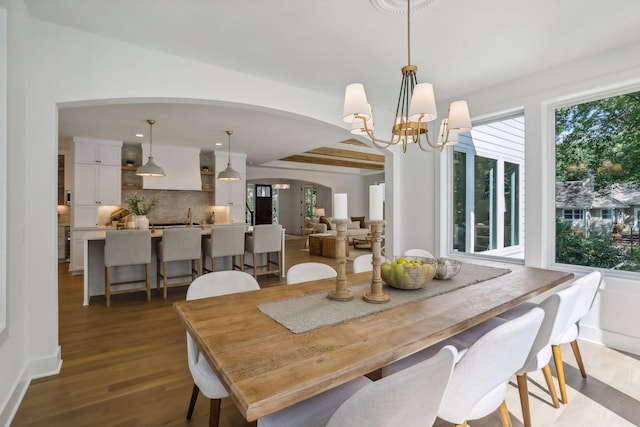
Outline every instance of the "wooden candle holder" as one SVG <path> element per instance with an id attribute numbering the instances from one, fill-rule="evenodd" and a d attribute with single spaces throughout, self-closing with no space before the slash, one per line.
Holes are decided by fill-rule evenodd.
<path id="1" fill-rule="evenodd" d="M 373 268 L 372 271 L 372 275 L 371 290 L 363 295 L 363 299 L 367 302 L 372 303 L 385 303 L 390 301 L 390 296 L 386 294 L 382 291 L 381 267 L 382 261 L 381 254 L 382 228 L 387 222 L 383 220 L 378 220 L 376 221 L 368 221 L 367 223 L 371 229 L 371 239 L 372 261 Z"/>
<path id="2" fill-rule="evenodd" d="M 353 299 L 354 297 L 353 293 L 347 289 L 346 284 L 346 232 L 348 220 L 346 219 L 332 220 L 336 225 L 337 234 L 336 249 L 337 270 L 336 289 L 331 291 L 327 294 L 327 298 L 338 301 L 348 301 Z"/>

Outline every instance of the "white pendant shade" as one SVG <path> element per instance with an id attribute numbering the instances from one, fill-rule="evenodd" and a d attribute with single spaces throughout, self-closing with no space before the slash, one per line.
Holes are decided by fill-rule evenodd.
<path id="1" fill-rule="evenodd" d="M 218 180 L 227 181 L 237 181 L 241 180 L 241 176 L 239 172 L 236 171 L 232 168 L 231 163 L 228 163 L 227 167 L 224 171 L 220 172 L 217 178 Z"/>
<path id="2" fill-rule="evenodd" d="M 155 120 L 149 118 L 147 121 L 150 127 L 149 137 L 150 143 L 149 155 L 147 163 L 137 168 L 136 173 L 137 176 L 150 177 L 164 177 L 165 173 L 162 167 L 158 166 L 155 162 L 152 152 L 152 139 L 153 125 L 155 124 Z"/>
<path id="3" fill-rule="evenodd" d="M 347 86 L 345 92 L 343 115 L 343 121 L 347 123 L 352 123 L 357 120 L 354 116 L 356 114 L 364 116 L 368 119 L 371 118 L 369 105 L 367 101 L 365 90 L 363 85 L 359 83 L 354 83 Z"/>
<path id="4" fill-rule="evenodd" d="M 136 176 L 159 177 L 164 177 L 165 173 L 163 169 L 155 163 L 153 156 L 149 156 L 147 163 L 138 167 L 136 171 Z"/>
<path id="5" fill-rule="evenodd" d="M 412 96 L 409 111 L 409 121 L 417 121 L 423 114 L 422 121 L 425 122 L 429 122 L 435 120 L 437 117 L 437 112 L 433 86 L 429 83 L 420 83 L 415 86 Z"/>
<path id="6" fill-rule="evenodd" d="M 234 132 L 228 129 L 226 132 L 228 136 L 229 145 L 228 158 L 228 163 L 227 168 L 219 173 L 217 179 L 223 181 L 240 181 L 242 178 L 240 173 L 236 171 L 232 168 L 231 159 L 231 136 Z"/>
<path id="7" fill-rule="evenodd" d="M 461 131 L 470 130 L 472 126 L 471 125 L 471 121 L 467 103 L 466 101 L 456 101 L 451 103 L 449 111 L 448 125 L 450 129 L 455 129 Z"/>

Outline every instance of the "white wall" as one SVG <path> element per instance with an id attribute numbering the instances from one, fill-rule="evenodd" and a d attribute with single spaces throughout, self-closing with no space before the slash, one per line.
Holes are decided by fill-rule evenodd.
<path id="1" fill-rule="evenodd" d="M 9 6 L 7 1 L 1 1 L 0 6 L 7 8 L 8 26 L 8 53 L 9 57 L 7 73 L 7 176 L 7 244 L 6 249 L 7 309 L 6 328 L 0 334 L 0 405 L 0 425 L 8 425 L 29 383 L 31 376 L 31 361 L 37 362 L 43 352 L 35 351 L 29 325 L 30 299 L 28 257 L 25 240 L 28 221 L 27 209 L 29 196 L 25 190 L 28 178 L 26 172 L 28 151 L 26 146 L 27 132 L 26 100 L 28 83 L 26 45 L 27 47 L 26 12 L 21 4 Z M 50 330 L 57 344 L 57 315 L 55 314 L 46 320 L 53 324 Z M 39 247 L 45 250 L 34 250 L 32 254 L 33 260 L 47 257 L 46 248 Z M 49 345 L 49 351 L 55 354 L 57 345 Z M 49 287 L 54 287 L 49 278 Z"/>

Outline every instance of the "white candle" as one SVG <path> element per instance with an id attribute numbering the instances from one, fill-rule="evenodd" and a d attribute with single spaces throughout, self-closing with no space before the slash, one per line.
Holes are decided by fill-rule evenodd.
<path id="1" fill-rule="evenodd" d="M 335 193 L 334 196 L 334 219 L 347 219 L 347 193 Z"/>
<path id="2" fill-rule="evenodd" d="M 383 190 L 382 186 L 378 185 L 373 185 L 369 187 L 369 221 L 379 221 L 383 220 Z"/>

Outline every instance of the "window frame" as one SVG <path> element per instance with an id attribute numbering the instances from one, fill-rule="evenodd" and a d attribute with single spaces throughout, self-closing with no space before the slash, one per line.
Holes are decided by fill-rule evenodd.
<path id="1" fill-rule="evenodd" d="M 525 185 L 526 179 L 525 158 L 519 158 L 508 153 L 501 152 L 489 154 L 483 150 L 479 151 L 473 146 L 456 145 L 454 148 L 442 153 L 445 168 L 441 168 L 441 180 L 447 183 L 446 194 L 441 194 L 441 218 L 444 218 L 441 234 L 441 250 L 449 256 L 464 257 L 479 259 L 485 259 L 493 261 L 503 261 L 516 264 L 524 264 L 524 259 L 509 256 L 510 252 L 525 252 L 525 243 L 524 219 L 521 224 L 522 230 L 517 245 L 509 246 L 483 252 L 457 252 L 453 250 L 453 228 L 454 224 L 453 205 L 453 189 L 454 183 L 453 179 L 454 167 L 453 163 L 454 151 L 465 153 L 467 157 L 466 164 L 467 176 L 474 173 L 475 157 L 483 157 L 497 160 L 497 175 L 504 174 L 504 162 L 518 165 L 518 180 L 520 201 L 519 206 L 519 217 L 524 217 L 525 211 Z M 524 121 L 526 117 L 524 108 L 518 108 L 504 112 L 485 116 L 480 119 L 475 119 L 471 121 L 474 127 L 508 120 L 514 118 L 522 118 Z M 474 233 L 467 233 L 465 245 L 468 249 L 473 240 L 469 235 Z M 502 231 L 495 237 L 502 245 L 504 240 L 503 232 Z M 469 219 L 469 211 L 473 208 L 467 202 L 465 216 Z M 498 201 L 498 211 L 503 208 L 504 201 Z M 526 140 L 523 146 L 523 153 L 526 153 Z M 503 178 L 497 184 L 504 186 Z M 470 191 L 467 187 L 467 196 Z M 500 222 L 504 228 L 504 223 Z M 526 139 L 526 130 L 524 135 Z"/>
<path id="2" fill-rule="evenodd" d="M 556 234 L 555 225 L 556 205 L 555 201 L 556 193 L 555 187 L 556 175 L 555 113 L 557 109 L 640 91 L 640 80 L 623 82 L 606 87 L 601 86 L 584 92 L 553 99 L 542 103 L 543 109 L 543 116 L 542 121 L 543 129 L 542 136 L 547 143 L 543 145 L 548 149 L 543 158 L 544 163 L 541 167 L 541 173 L 545 173 L 549 177 L 546 188 L 547 197 L 540 202 L 543 207 L 542 212 L 545 219 L 543 227 L 542 245 L 545 252 L 544 258 L 549 268 L 567 271 L 573 271 L 581 274 L 585 274 L 598 267 L 556 263 Z M 606 269 L 607 275 L 611 277 L 634 280 L 638 280 L 640 272 L 636 272 Z"/>

